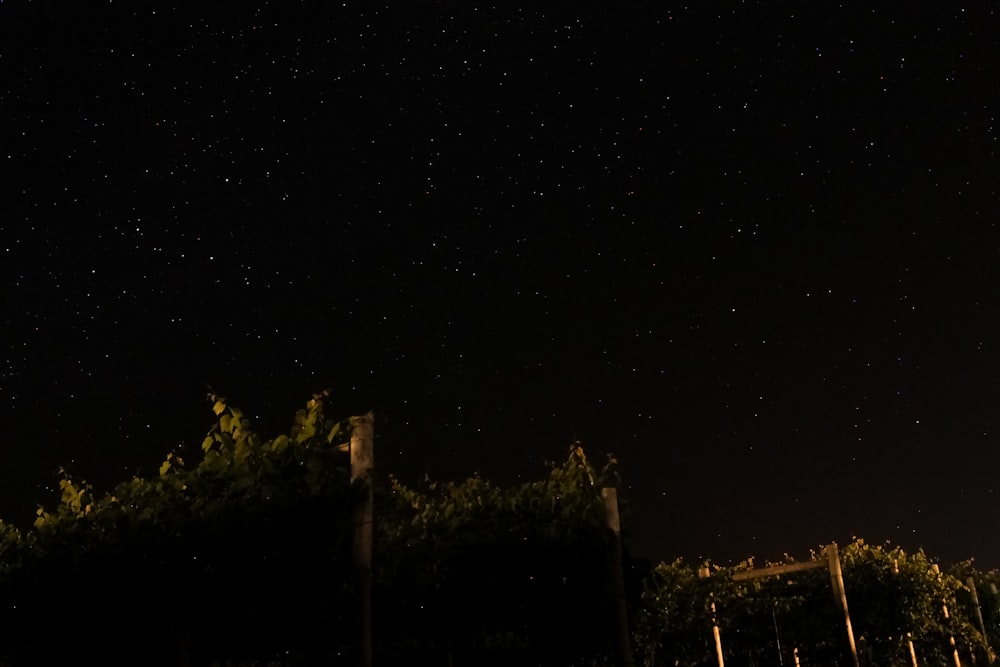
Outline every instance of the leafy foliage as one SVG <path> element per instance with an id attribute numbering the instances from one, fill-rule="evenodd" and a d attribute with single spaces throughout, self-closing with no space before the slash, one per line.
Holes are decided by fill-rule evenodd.
<path id="1" fill-rule="evenodd" d="M 343 422 L 325 418 L 323 394 L 315 396 L 296 415 L 290 433 L 265 441 L 253 431 L 244 413 L 213 396 L 213 410 L 218 420 L 202 443 L 203 457 L 190 469 L 174 452 L 168 455 L 154 478 L 132 478 L 98 499 L 90 485 L 62 473 L 59 505 L 39 509 L 33 528 L 23 535 L 7 527 L 0 535 L 5 627 L 16 629 L 18 664 L 52 664 L 80 657 L 81 648 L 95 645 L 86 639 L 106 632 L 110 618 L 117 629 L 114 640 L 98 645 L 103 664 L 177 664 L 172 653 L 191 652 L 207 663 L 212 658 L 307 654 L 330 650 L 309 637 L 324 637 L 321 627 L 338 623 L 344 614 L 337 602 L 346 592 L 346 537 L 350 535 L 350 492 Z M 77 613 L 61 632 L 66 641 L 37 645 L 27 630 L 50 613 L 52 605 L 60 599 L 77 601 L 87 613 Z M 269 632 L 247 632 L 245 626 L 269 618 Z"/>
<path id="2" fill-rule="evenodd" d="M 830 576 L 824 568 L 734 583 L 733 574 L 755 568 L 751 559 L 734 567 L 713 567 L 708 578 L 697 578 L 695 570 L 679 561 L 658 566 L 647 582 L 636 624 L 636 642 L 645 665 L 691 665 L 714 664 L 714 642 L 712 638 L 710 604 L 715 602 L 726 663 L 778 664 L 780 659 L 793 664 L 795 648 L 803 664 L 824 665 L 845 664 L 846 634 L 843 617 L 831 594 Z M 974 624 L 971 603 L 960 594 L 967 589 L 956 575 L 938 573 L 922 550 L 909 555 L 900 548 L 868 544 L 857 538 L 840 551 L 845 588 L 860 660 L 867 665 L 910 666 L 910 641 L 921 664 L 951 664 L 952 636 L 963 659 L 987 654 L 984 639 Z M 965 568 L 989 593 L 981 599 L 984 616 L 994 619 L 997 600 L 988 584 L 997 577 L 996 573 L 978 573 L 967 563 Z M 826 558 L 818 550 L 810 554 L 813 561 Z"/>
<path id="3" fill-rule="evenodd" d="M 377 502 L 392 519 L 381 522 L 377 552 L 382 554 L 379 572 L 383 593 L 393 599 L 380 621 L 391 628 L 407 622 L 420 629 L 421 646 L 400 646 L 412 664 L 440 664 L 446 655 L 465 656 L 465 663 L 486 664 L 492 659 L 502 664 L 581 664 L 585 658 L 610 652 L 606 554 L 611 534 L 607 529 L 599 489 L 612 469 L 594 470 L 580 446 L 573 446 L 564 464 L 551 466 L 548 478 L 503 489 L 477 476 L 460 483 L 429 483 L 419 491 L 390 478 L 387 495 Z"/>
<path id="4" fill-rule="evenodd" d="M 635 621 L 634 632 L 637 655 L 645 665 L 678 664 L 694 665 L 714 654 L 711 625 L 712 621 L 711 608 L 713 597 L 705 585 L 699 581 L 695 569 L 686 565 L 681 559 L 668 563 L 660 563 L 646 580 L 642 597 L 642 608 Z"/>
<path id="5" fill-rule="evenodd" d="M 351 485 L 348 454 L 349 420 L 330 420 L 324 413 L 326 394 L 317 394 L 296 414 L 289 432 L 267 440 L 255 432 L 244 413 L 213 395 L 214 424 L 202 443 L 200 460 L 192 467 L 175 452 L 167 455 L 154 478 L 133 477 L 99 498 L 89 484 L 61 471 L 59 503 L 39 509 L 32 529 L 24 533 L 0 522 L 0 621 L 12 637 L 10 665 L 50 665 L 72 661 L 98 664 L 331 664 L 350 655 L 352 619 L 349 548 L 356 489 Z M 565 464 L 551 466 L 545 479 L 504 489 L 476 476 L 460 483 L 429 483 L 415 490 L 392 478 L 376 478 L 375 599 L 378 659 L 384 664 L 440 664 L 447 655 L 485 664 L 527 661 L 542 665 L 580 664 L 607 650 L 604 548 L 608 543 L 598 485 L 612 470 L 597 471 L 574 445 Z M 62 642 L 37 643 L 35 631 L 60 605 L 65 611 L 56 622 Z"/>
<path id="6" fill-rule="evenodd" d="M 60 471 L 58 503 L 39 508 L 33 526 L 25 532 L 0 521 L 0 626 L 7 630 L 0 665 L 102 664 L 107 665 L 312 665 L 351 661 L 352 612 L 349 546 L 358 489 L 351 485 L 348 452 L 350 420 L 331 420 L 324 413 L 327 394 L 321 392 L 296 413 L 289 432 L 266 440 L 254 431 L 245 414 L 218 396 L 211 397 L 215 423 L 203 441 L 198 462 L 190 467 L 176 451 L 167 455 L 153 478 L 134 477 L 100 497 L 89 484 Z M 613 653 L 607 555 L 615 540 L 607 527 L 599 489 L 616 483 L 613 459 L 598 470 L 575 443 L 562 463 L 551 463 L 544 478 L 504 488 L 476 475 L 461 482 L 425 481 L 413 488 L 392 476 L 375 475 L 374 617 L 376 659 L 380 664 L 575 665 L 610 664 Z M 736 582 L 732 575 L 756 567 L 752 559 L 731 567 L 706 567 L 709 577 L 679 560 L 648 571 L 626 558 L 635 653 L 643 665 L 715 665 L 712 619 L 718 621 L 727 664 L 794 664 L 794 649 L 804 665 L 847 665 L 844 624 L 825 568 Z M 953 639 L 964 660 L 992 661 L 991 647 L 1000 646 L 1000 573 L 978 571 L 970 561 L 939 573 L 926 555 L 856 539 L 840 551 L 853 626 L 863 665 L 909 666 L 911 644 L 921 664 L 950 664 Z M 60 641 L 38 642 L 39 633 L 57 634 Z M 987 636 L 978 628 L 981 609 Z M 809 559 L 826 559 L 818 550 Z"/>

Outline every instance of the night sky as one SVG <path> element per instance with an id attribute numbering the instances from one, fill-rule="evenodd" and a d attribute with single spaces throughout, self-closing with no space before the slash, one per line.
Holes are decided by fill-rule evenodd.
<path id="1" fill-rule="evenodd" d="M 254 416 L 264 435 L 283 433 L 311 393 L 330 387 L 332 416 L 376 411 L 376 464 L 407 482 L 481 474 L 502 483 L 541 478 L 577 438 L 598 465 L 612 451 L 620 461 L 631 552 L 654 560 L 776 559 L 857 535 L 954 561 L 973 556 L 981 567 L 1000 567 L 1000 228 L 1000 7 L 997 3 L 609 2 L 476 4 L 472 2 L 326 3 L 8 2 L 0 3 L 0 299 L 0 517 L 27 527 L 38 503 L 53 504 L 60 465 L 104 491 L 135 474 L 152 475 L 171 449 L 194 455 L 212 422 L 205 383 Z"/>

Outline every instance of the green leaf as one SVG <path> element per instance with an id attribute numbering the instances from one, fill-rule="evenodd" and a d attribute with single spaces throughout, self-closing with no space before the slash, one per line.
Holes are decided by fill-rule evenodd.
<path id="1" fill-rule="evenodd" d="M 286 449 L 289 443 L 289 438 L 285 435 L 280 435 L 275 438 L 271 444 L 271 450 L 276 453 L 280 453 Z"/>
<path id="2" fill-rule="evenodd" d="M 244 440 L 238 440 L 236 444 L 234 452 L 234 461 L 238 464 L 243 463 L 249 454 L 249 451 Z"/>

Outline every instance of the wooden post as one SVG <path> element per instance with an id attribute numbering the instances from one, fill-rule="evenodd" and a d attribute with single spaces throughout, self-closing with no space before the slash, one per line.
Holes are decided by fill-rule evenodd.
<path id="1" fill-rule="evenodd" d="M 787 574 L 826 567 L 830 574 L 833 593 L 836 602 L 843 612 L 850 650 L 854 667 L 859 667 L 859 661 L 849 614 L 846 595 L 837 545 L 833 543 L 825 548 L 827 558 L 826 563 L 815 561 L 766 567 L 737 573 L 732 576 L 732 581 L 744 581 L 763 577 Z M 703 568 L 706 572 L 703 576 L 707 576 L 707 569 Z"/>
<path id="2" fill-rule="evenodd" d="M 836 543 L 832 543 L 826 547 L 829 571 L 835 599 L 843 611 L 849 645 L 854 667 L 859 667 L 859 661 L 849 613 L 838 549 Z"/>
<path id="3" fill-rule="evenodd" d="M 356 502 L 352 551 L 354 571 L 354 583 L 357 599 L 358 664 L 362 667 L 372 667 L 371 586 L 373 491 L 371 473 L 373 466 L 373 413 L 350 418 L 351 431 L 350 454 L 352 486 L 357 487 L 358 495 Z"/>
<path id="4" fill-rule="evenodd" d="M 713 635 L 716 652 L 718 667 L 724 667 L 724 659 L 722 646 L 720 629 L 718 624 L 716 607 L 714 601 L 714 595 L 710 593 L 710 608 L 712 616 Z M 710 570 L 707 566 L 699 569 L 698 574 L 699 578 L 708 578 L 710 575 Z"/>
<path id="5" fill-rule="evenodd" d="M 611 546 L 610 563 L 614 613 L 616 617 L 616 635 L 620 664 L 624 667 L 633 667 L 634 663 L 631 648 L 624 580 L 624 570 L 620 530 L 620 521 L 617 497 L 617 489 L 613 487 L 603 487 L 601 493 L 605 510 L 607 525 L 613 534 Z"/>
<path id="6" fill-rule="evenodd" d="M 952 649 L 952 656 L 955 667 L 962 667 L 957 647 L 953 634 L 949 633 L 949 644 Z M 950 618 L 948 609 L 946 603 L 942 602 L 942 609 L 944 618 L 947 622 Z"/>
<path id="7" fill-rule="evenodd" d="M 910 658 L 912 667 L 918 667 L 918 664 L 915 649 L 912 639 L 912 634 L 908 631 L 906 635 Z M 899 575 L 899 570 L 898 559 L 893 559 L 893 569 L 894 575 Z"/>
<path id="8" fill-rule="evenodd" d="M 961 663 L 956 644 L 953 634 L 949 633 L 949 644 L 952 649 L 952 656 L 955 667 L 961 667 Z M 941 600 L 943 616 L 946 622 L 950 619 L 950 617 L 946 602 Z M 931 565 L 931 571 L 940 578 L 940 569 L 937 563 Z"/>
<path id="9" fill-rule="evenodd" d="M 989 639 L 987 635 L 984 621 L 981 610 L 981 607 L 973 577 L 969 576 L 965 582 L 970 591 L 978 625 L 983 637 L 987 652 L 987 662 L 991 665 L 995 660 L 995 656 L 989 643 Z"/>

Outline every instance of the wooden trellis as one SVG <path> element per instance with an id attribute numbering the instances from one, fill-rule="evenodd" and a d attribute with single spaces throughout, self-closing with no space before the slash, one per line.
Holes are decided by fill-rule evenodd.
<path id="1" fill-rule="evenodd" d="M 760 568 L 737 573 L 732 576 L 732 581 L 743 581 L 772 576 L 776 576 L 814 569 L 827 568 L 830 574 L 832 589 L 835 601 L 843 612 L 847 636 L 854 667 L 860 667 L 849 612 L 837 544 L 833 543 L 824 548 L 827 559 Z M 713 621 L 713 634 L 719 667 L 724 667 L 724 661 L 720 631 L 715 614 L 714 601 L 712 605 Z M 709 570 L 706 566 L 699 571 L 699 577 L 709 577 Z"/>

